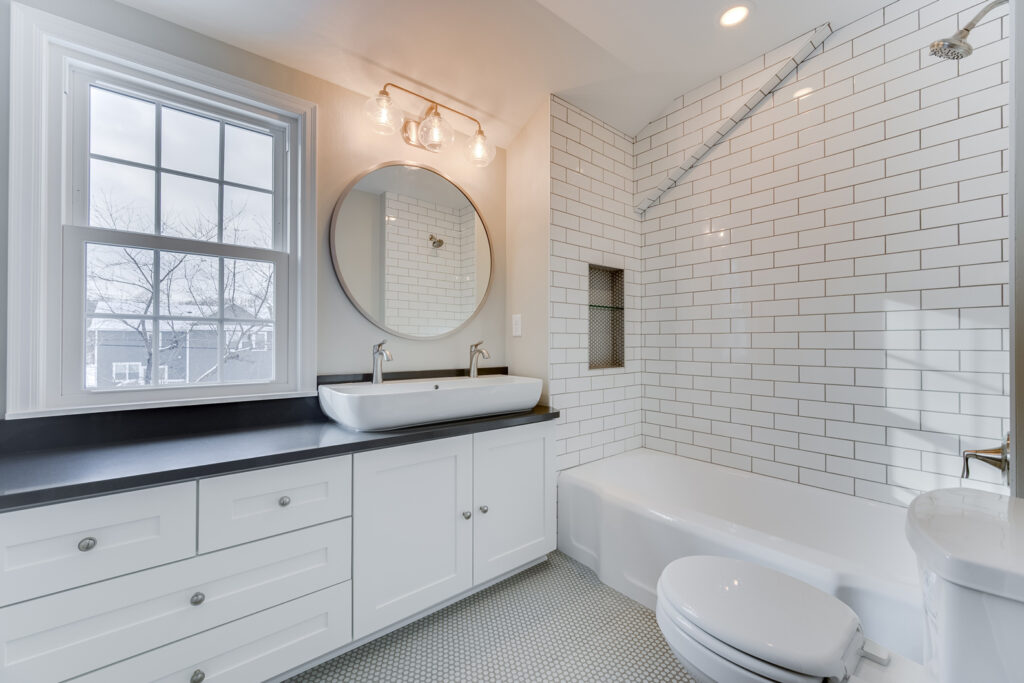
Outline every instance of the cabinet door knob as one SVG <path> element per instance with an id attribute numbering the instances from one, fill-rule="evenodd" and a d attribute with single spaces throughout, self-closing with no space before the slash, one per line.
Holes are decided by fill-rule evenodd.
<path id="1" fill-rule="evenodd" d="M 205 601 L 205 597 L 204 593 L 198 591 L 190 597 L 190 604 L 195 606 L 201 605 Z"/>
<path id="2" fill-rule="evenodd" d="M 479 508 L 480 512 L 484 514 L 488 514 L 489 508 L 487 505 L 481 505 Z"/>
<path id="3" fill-rule="evenodd" d="M 190 683 L 202 683 L 205 679 L 205 673 L 200 669 L 196 669 L 192 674 L 190 678 Z"/>
<path id="4" fill-rule="evenodd" d="M 97 539 L 90 536 L 82 539 L 78 542 L 77 547 L 79 551 L 86 552 L 91 550 L 96 547 L 97 543 Z"/>
<path id="5" fill-rule="evenodd" d="M 463 519 L 469 520 L 472 516 L 472 512 L 470 511 L 464 511 L 461 515 L 465 518 Z"/>
<path id="6" fill-rule="evenodd" d="M 287 507 L 291 502 L 291 498 L 286 495 L 280 497 L 278 501 L 279 506 L 283 507 Z"/>

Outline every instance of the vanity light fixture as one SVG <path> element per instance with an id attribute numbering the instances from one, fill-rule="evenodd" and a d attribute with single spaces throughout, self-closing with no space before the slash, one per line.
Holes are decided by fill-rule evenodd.
<path id="1" fill-rule="evenodd" d="M 450 124 L 442 118 L 437 105 L 432 105 L 423 121 L 419 123 L 417 136 L 421 146 L 432 152 L 438 152 L 454 142 L 454 130 Z"/>
<path id="2" fill-rule="evenodd" d="M 386 89 L 382 89 L 378 94 L 367 101 L 364 107 L 364 112 L 371 121 L 375 132 L 382 135 L 391 135 L 399 128 L 401 119 L 400 114 Z"/>
<path id="3" fill-rule="evenodd" d="M 725 27 L 732 27 L 742 22 L 748 17 L 750 10 L 749 6 L 745 5 L 736 5 L 726 10 L 720 17 L 720 24 Z"/>
<path id="4" fill-rule="evenodd" d="M 371 121 L 375 131 L 383 135 L 389 135 L 401 129 L 403 138 L 408 144 L 426 149 L 432 152 L 438 152 L 454 143 L 454 129 L 441 115 L 441 108 L 471 120 L 476 126 L 476 131 L 470 138 L 466 148 L 467 159 L 475 166 L 482 167 L 489 165 L 496 155 L 496 147 L 486 136 L 479 120 L 465 113 L 424 96 L 401 86 L 387 82 L 376 96 L 369 98 L 364 109 L 366 114 Z M 426 101 L 429 105 L 425 116 L 422 121 L 403 119 L 388 92 L 388 88 L 394 88 Z"/>

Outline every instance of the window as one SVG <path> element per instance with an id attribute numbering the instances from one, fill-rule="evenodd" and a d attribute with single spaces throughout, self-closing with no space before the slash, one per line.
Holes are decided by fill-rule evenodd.
<path id="1" fill-rule="evenodd" d="M 276 131 L 254 129 L 194 108 L 188 111 L 159 99 L 99 84 L 88 74 L 75 74 L 87 83 L 77 90 L 87 96 L 87 156 L 75 185 L 84 188 L 77 211 L 90 227 L 104 229 L 105 234 L 81 232 L 85 256 L 84 290 L 85 362 L 82 375 L 85 389 L 117 389 L 130 383 L 108 379 L 88 367 L 137 357 L 143 373 L 132 385 L 154 386 L 264 382 L 276 379 L 273 348 L 258 354 L 238 341 L 273 330 L 276 323 L 277 264 L 261 251 L 286 248 L 280 227 L 284 198 L 275 188 L 275 177 L 282 177 L 283 143 Z M 146 234 L 154 248 L 139 248 L 118 233 Z M 207 249 L 205 244 L 232 245 L 233 259 Z M 166 378 L 154 371 L 166 365 Z M 181 247 L 185 240 L 191 242 L 188 252 Z"/>
<path id="2" fill-rule="evenodd" d="M 111 367 L 111 377 L 114 383 L 121 384 L 141 384 L 143 377 L 143 364 L 139 362 L 112 362 Z"/>
<path id="3" fill-rule="evenodd" d="M 62 161 L 46 175 L 40 205 L 27 202 L 11 211 L 25 216 L 32 234 L 11 230 L 11 250 L 42 268 L 38 276 L 26 267 L 21 275 L 40 284 L 9 296 L 13 321 L 23 314 L 26 327 L 17 330 L 9 357 L 25 356 L 26 369 L 8 390 L 8 416 L 305 394 L 315 389 L 312 353 L 313 272 L 312 167 L 309 158 L 311 107 L 287 97 L 19 5 L 13 20 L 16 32 L 43 26 L 50 39 L 21 49 L 43 50 L 64 73 L 45 90 L 23 73 L 11 87 L 31 94 L 24 116 L 41 115 L 46 125 L 18 150 L 27 166 L 39 165 L 57 137 Z M 32 313 L 25 299 L 35 298 L 42 315 Z M 11 128 L 31 121 L 14 115 Z M 12 167 L 12 198 L 18 190 Z"/>

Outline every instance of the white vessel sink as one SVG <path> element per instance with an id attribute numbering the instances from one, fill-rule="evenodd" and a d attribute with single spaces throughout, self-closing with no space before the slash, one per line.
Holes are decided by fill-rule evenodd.
<path id="1" fill-rule="evenodd" d="M 531 410 L 540 398 L 542 383 L 540 379 L 503 375 L 489 375 L 473 378 L 466 377 L 391 381 L 378 384 L 366 383 L 353 383 L 321 385 L 318 390 L 320 406 L 326 415 L 347 428 L 359 431 L 377 431 L 482 416 Z"/>

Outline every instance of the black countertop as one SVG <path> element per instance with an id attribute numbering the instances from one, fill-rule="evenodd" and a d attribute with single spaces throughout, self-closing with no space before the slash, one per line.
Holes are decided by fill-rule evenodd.
<path id="1" fill-rule="evenodd" d="M 100 445 L 0 452 L 0 510 L 8 510 L 146 487 L 342 454 L 388 447 L 552 420 L 560 413 L 545 406 L 537 406 L 532 411 L 471 419 L 383 432 L 354 432 L 324 418 L 220 432 L 156 438 Z"/>

